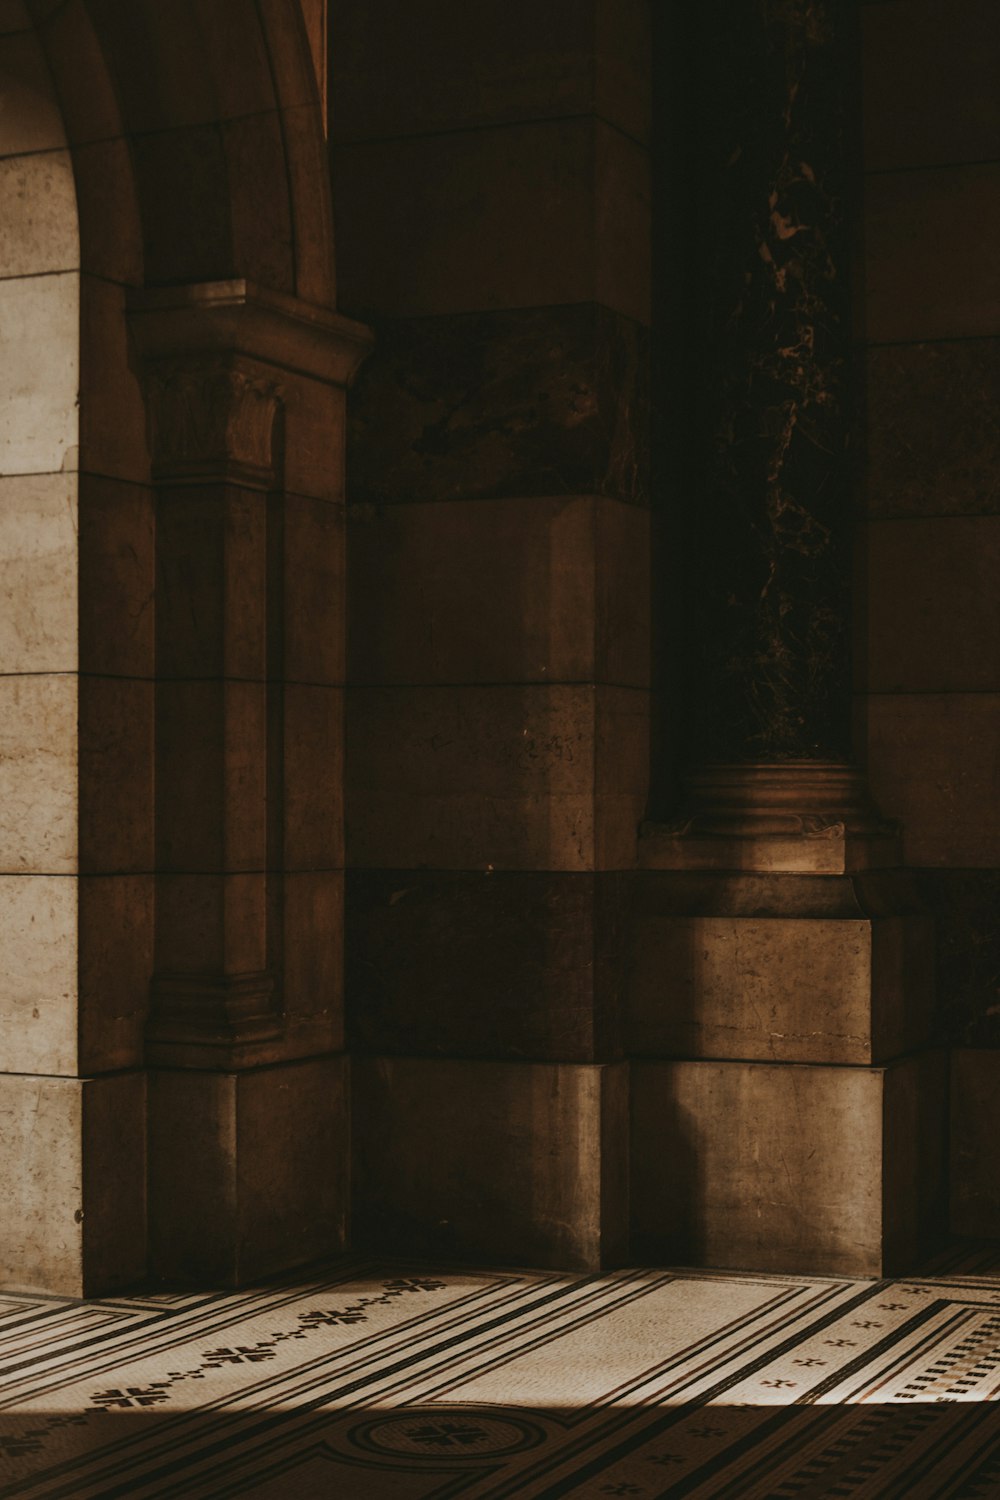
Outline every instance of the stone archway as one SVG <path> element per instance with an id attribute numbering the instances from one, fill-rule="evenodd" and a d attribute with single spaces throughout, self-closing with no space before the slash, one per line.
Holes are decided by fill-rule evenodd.
<path id="1" fill-rule="evenodd" d="M 146 1272 L 147 1178 L 153 1266 L 165 1274 L 236 1279 L 334 1249 L 343 1238 L 347 1138 L 340 1024 L 343 399 L 345 385 L 365 346 L 365 331 L 334 313 L 333 250 L 320 102 L 299 0 L 171 0 L 27 0 L 0 13 L 0 68 L 15 120 L 27 94 L 46 103 L 70 220 L 75 180 L 80 234 L 60 275 L 76 278 L 79 366 L 61 359 L 58 380 L 35 379 L 36 398 L 79 382 L 77 525 L 59 555 L 67 589 L 42 606 L 59 645 L 43 672 L 57 682 L 65 723 L 37 713 L 14 716 L 26 741 L 2 755 L 0 776 L 21 776 L 21 802 L 58 821 L 59 865 L 34 814 L 17 825 L 32 843 L 16 873 L 53 882 L 61 902 L 18 953 L 4 940 L 0 1013 L 14 1016 L 0 1063 L 0 1133 L 17 1213 L 0 1230 L 0 1281 L 73 1294 L 108 1290 Z M 303 1141 L 330 1160 L 320 1186 Z M 56 244 L 48 217 L 35 213 L 41 243 Z M 59 976 L 45 970 L 46 942 L 59 953 Z M 29 585 L 17 579 L 14 619 Z"/>

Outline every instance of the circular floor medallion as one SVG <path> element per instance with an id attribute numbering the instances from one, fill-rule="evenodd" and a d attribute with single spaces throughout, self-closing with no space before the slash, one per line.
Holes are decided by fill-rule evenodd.
<path id="1" fill-rule="evenodd" d="M 385 1457 L 393 1457 L 408 1460 L 425 1457 L 438 1461 L 442 1459 L 493 1459 L 510 1455 L 535 1446 L 544 1440 L 545 1434 L 541 1427 L 518 1416 L 471 1411 L 453 1412 L 437 1409 L 422 1409 L 369 1420 L 350 1431 L 352 1444 Z"/>

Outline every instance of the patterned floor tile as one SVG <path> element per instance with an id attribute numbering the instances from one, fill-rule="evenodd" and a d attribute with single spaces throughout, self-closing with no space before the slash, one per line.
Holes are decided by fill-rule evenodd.
<path id="1" fill-rule="evenodd" d="M 482 1270 L 461 1271 L 352 1261 L 248 1291 L 215 1294 L 153 1295 L 88 1303 L 10 1296 L 0 1299 L 0 1496 L 30 1500 L 222 1500 L 231 1496 L 302 1500 L 555 1500 L 559 1496 L 771 1500 L 824 1496 L 983 1499 L 1000 1495 L 1000 1265 L 995 1247 L 966 1247 L 939 1259 L 925 1275 L 893 1282 L 680 1270 L 628 1270 L 601 1276 Z"/>

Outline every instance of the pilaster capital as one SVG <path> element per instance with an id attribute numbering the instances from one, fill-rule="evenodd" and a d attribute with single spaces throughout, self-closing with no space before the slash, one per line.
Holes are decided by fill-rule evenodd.
<path id="1" fill-rule="evenodd" d="M 224 356 L 191 354 L 155 361 L 147 371 L 146 389 L 153 476 L 177 482 L 194 482 L 224 474 L 253 483 L 270 483 L 276 473 L 273 434 L 281 393 L 279 384 Z"/>
<path id="2" fill-rule="evenodd" d="M 239 357 L 277 372 L 286 371 L 334 385 L 346 386 L 373 345 L 373 335 L 365 325 L 344 317 L 333 310 L 238 279 L 132 291 L 128 300 L 131 333 L 144 363 L 194 354 Z"/>

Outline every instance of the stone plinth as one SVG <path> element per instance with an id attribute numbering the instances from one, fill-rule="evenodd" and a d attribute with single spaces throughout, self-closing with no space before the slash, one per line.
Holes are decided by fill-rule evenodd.
<path id="1" fill-rule="evenodd" d="M 346 1244 L 348 1108 L 347 1060 L 341 1055 L 283 1066 L 232 1073 L 156 1069 L 150 1073 L 150 1261 L 153 1274 L 166 1280 L 201 1285 L 234 1285 L 340 1251 Z"/>
<path id="2" fill-rule="evenodd" d="M 631 1185 L 634 1259 L 805 1273 L 881 1276 L 910 1270 L 940 1232 L 946 1193 L 947 1056 L 929 1052 L 880 1068 L 790 1066 L 739 1062 L 651 1061 L 632 1064 Z"/>
<path id="3" fill-rule="evenodd" d="M 626 1046 L 630 1055 L 853 1064 L 884 1063 L 928 1042 L 933 1007 L 933 926 L 911 878 L 889 870 L 854 876 L 646 872 L 638 875 L 631 931 Z"/>
<path id="4" fill-rule="evenodd" d="M 536 1064 L 361 1057 L 354 1065 L 355 1244 L 451 1258 L 592 1269 L 621 1263 L 627 1252 L 627 1065 Z"/>

